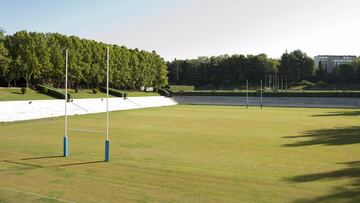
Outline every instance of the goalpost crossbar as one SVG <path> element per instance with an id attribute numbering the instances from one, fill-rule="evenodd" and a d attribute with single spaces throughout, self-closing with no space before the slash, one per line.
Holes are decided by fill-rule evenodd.
<path id="1" fill-rule="evenodd" d="M 105 160 L 107 163 L 110 159 L 110 151 L 109 130 L 109 55 L 110 55 L 109 51 L 109 47 L 107 47 L 106 60 L 106 96 L 107 94 L 106 101 L 106 130 L 104 131 L 95 130 L 73 129 L 68 128 L 68 116 L 67 112 L 68 94 L 68 50 L 66 50 L 65 57 L 65 127 L 65 131 L 63 141 L 63 155 L 64 157 L 68 157 L 68 148 L 69 143 L 68 132 L 70 131 L 92 133 L 105 133 L 106 137 L 105 142 Z"/>

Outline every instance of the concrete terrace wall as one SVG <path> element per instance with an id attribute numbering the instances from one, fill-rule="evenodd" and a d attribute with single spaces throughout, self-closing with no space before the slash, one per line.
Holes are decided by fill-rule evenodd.
<path id="1" fill-rule="evenodd" d="M 276 107 L 308 107 L 331 108 L 360 108 L 360 98 L 327 98 L 305 97 L 263 97 L 263 106 Z M 218 96 L 174 96 L 174 100 L 179 104 L 186 104 L 209 105 L 219 105 L 242 106 L 246 106 L 246 97 L 240 97 L 224 96 L 226 97 Z M 249 97 L 249 106 L 260 106 L 260 101 L 261 101 L 259 97 Z"/>
<path id="2" fill-rule="evenodd" d="M 34 101 L 12 101 L 0 102 L 0 122 L 8 122 L 25 120 L 29 120 L 53 117 L 64 116 L 65 105 L 64 100 L 36 100 Z M 121 98 L 109 98 L 109 110 L 112 111 L 134 109 L 154 107 L 169 106 L 178 104 L 171 99 L 159 96 L 155 96 L 153 97 L 131 97 L 125 100 Z M 68 103 L 68 115 L 79 115 L 97 113 L 106 112 L 106 99 L 75 99 Z"/>

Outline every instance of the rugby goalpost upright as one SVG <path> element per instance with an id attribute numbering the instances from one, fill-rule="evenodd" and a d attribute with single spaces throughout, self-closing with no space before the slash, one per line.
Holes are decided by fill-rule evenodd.
<path id="1" fill-rule="evenodd" d="M 110 150 L 109 129 L 109 47 L 107 47 L 106 72 L 106 130 L 105 151 L 105 161 L 108 162 L 110 161 Z M 67 104 L 69 99 L 68 96 L 68 50 L 66 50 L 65 57 L 65 109 L 65 131 L 63 141 L 63 154 L 64 158 L 69 156 L 68 148 L 69 148 L 68 127 L 68 121 Z"/>

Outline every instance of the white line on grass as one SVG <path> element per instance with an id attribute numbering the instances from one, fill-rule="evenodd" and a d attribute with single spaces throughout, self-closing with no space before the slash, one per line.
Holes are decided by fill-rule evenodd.
<path id="1" fill-rule="evenodd" d="M 8 191 L 17 192 L 21 193 L 35 196 L 39 197 L 44 198 L 55 200 L 60 202 L 75 203 L 74 201 L 65 200 L 65 199 L 56 198 L 44 195 L 31 192 L 28 192 L 20 190 L 0 186 L 0 189 L 6 190 Z"/>

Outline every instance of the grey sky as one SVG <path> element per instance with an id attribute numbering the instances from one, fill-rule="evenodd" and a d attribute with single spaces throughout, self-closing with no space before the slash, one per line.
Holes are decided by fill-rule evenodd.
<path id="1" fill-rule="evenodd" d="M 360 55 L 360 47 L 360 1 L 354 0 L 223 0 L 196 0 L 190 1 L 186 0 L 168 10 L 149 16 L 126 28 L 101 37 L 108 41 L 124 44 L 131 47 L 137 47 L 149 50 L 155 50 L 167 59 L 180 58 L 192 58 L 204 55 L 214 55 L 239 53 L 244 54 L 252 54 L 265 53 L 272 57 L 279 57 L 286 50 L 302 49 L 311 56 L 322 54 L 349 54 Z"/>

